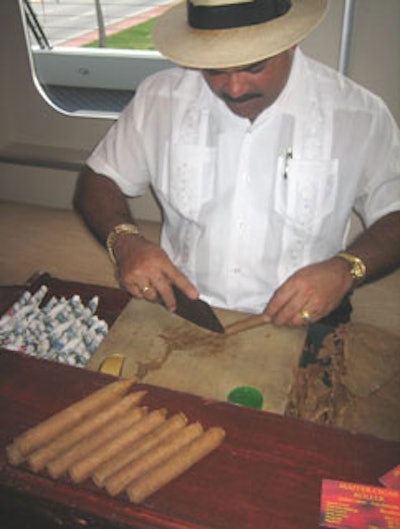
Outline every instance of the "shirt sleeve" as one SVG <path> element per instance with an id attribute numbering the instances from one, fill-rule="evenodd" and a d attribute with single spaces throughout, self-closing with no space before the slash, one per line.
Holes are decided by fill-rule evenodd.
<path id="1" fill-rule="evenodd" d="M 149 186 L 149 175 L 142 135 L 137 127 L 136 116 L 138 112 L 138 106 L 144 104 L 143 98 L 137 93 L 120 115 L 117 121 L 113 124 L 104 137 L 98 144 L 88 159 L 87 164 L 95 171 L 113 180 L 127 196 L 138 196 L 143 194 Z"/>
<path id="2" fill-rule="evenodd" d="M 355 204 L 355 209 L 362 217 L 368 227 L 380 218 L 392 212 L 400 210 L 400 131 L 394 119 L 384 103 L 377 99 L 378 110 L 375 114 L 375 118 L 371 128 L 370 134 L 365 143 L 366 153 L 360 192 Z"/>

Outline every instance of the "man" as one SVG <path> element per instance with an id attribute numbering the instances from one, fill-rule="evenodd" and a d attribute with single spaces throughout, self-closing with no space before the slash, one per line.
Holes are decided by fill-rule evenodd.
<path id="1" fill-rule="evenodd" d="M 326 9 L 326 0 L 260 0 L 229 3 L 225 0 L 196 0 L 174 6 L 159 19 L 153 34 L 155 45 L 167 58 L 184 67 L 161 72 L 144 81 L 133 99 L 89 159 L 78 181 L 75 204 L 96 236 L 108 245 L 122 285 L 135 297 L 164 302 L 172 311 L 176 305 L 171 285 L 176 285 L 193 299 L 199 296 L 215 306 L 263 314 L 265 321 L 277 325 L 298 326 L 323 320 L 338 308 L 355 286 L 394 270 L 400 263 L 400 144 L 398 127 L 380 99 L 328 68 L 304 56 L 296 46 L 320 22 Z M 151 185 L 164 212 L 161 248 L 140 237 L 124 197 L 141 195 Z M 345 248 L 352 209 L 361 215 L 367 228 L 357 240 Z"/>

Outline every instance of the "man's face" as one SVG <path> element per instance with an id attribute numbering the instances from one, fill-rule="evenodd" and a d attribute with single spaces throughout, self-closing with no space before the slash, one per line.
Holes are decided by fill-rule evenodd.
<path id="1" fill-rule="evenodd" d="M 202 71 L 204 77 L 210 88 L 219 98 L 223 100 L 232 112 L 253 122 L 259 114 L 276 100 L 286 84 L 290 71 L 293 58 L 293 48 L 268 59 L 247 66 L 220 70 L 212 69 Z"/>

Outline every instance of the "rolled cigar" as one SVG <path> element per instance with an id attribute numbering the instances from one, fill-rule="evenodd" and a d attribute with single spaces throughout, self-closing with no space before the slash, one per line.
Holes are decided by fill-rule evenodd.
<path id="1" fill-rule="evenodd" d="M 154 468 L 130 485 L 127 490 L 128 497 L 133 503 L 138 504 L 172 480 L 179 476 L 219 446 L 225 436 L 225 432 L 222 428 L 214 427 L 195 439 L 181 450 L 159 465 Z"/>
<path id="2" fill-rule="evenodd" d="M 111 496 L 117 495 L 131 483 L 160 463 L 167 460 L 170 456 L 174 454 L 203 433 L 203 428 L 200 423 L 196 422 L 172 434 L 152 449 L 148 451 L 141 457 L 133 461 L 108 478 L 105 483 L 105 487 Z"/>
<path id="3" fill-rule="evenodd" d="M 122 450 L 134 439 L 138 439 L 164 422 L 167 412 L 166 408 L 153 411 L 138 421 L 130 428 L 119 435 L 115 436 L 111 442 L 99 444 L 96 446 L 91 446 L 89 451 L 82 447 L 82 442 L 74 451 L 74 447 L 70 450 L 75 454 L 65 455 L 64 460 L 65 462 L 62 468 L 67 468 L 67 462 L 72 463 L 69 469 L 69 474 L 74 482 L 79 483 L 85 479 L 102 463 Z"/>
<path id="4" fill-rule="evenodd" d="M 262 315 L 258 314 L 254 315 L 254 314 L 241 320 L 237 321 L 225 326 L 224 333 L 225 336 L 229 336 L 264 325 L 268 324 L 262 317 Z"/>
<path id="5" fill-rule="evenodd" d="M 8 460 L 12 465 L 16 466 L 23 462 L 25 460 L 25 456 L 21 453 L 17 446 L 14 443 L 9 445 L 6 448 L 6 452 Z"/>
<path id="6" fill-rule="evenodd" d="M 108 405 L 103 411 L 92 414 L 83 419 L 81 423 L 66 431 L 48 444 L 37 450 L 28 456 L 28 463 L 31 469 L 36 472 L 45 467 L 47 463 L 82 439 L 86 436 L 91 434 L 109 421 L 122 414 L 130 408 L 134 406 L 142 399 L 146 392 L 142 391 L 129 394 L 121 399 Z"/>
<path id="7" fill-rule="evenodd" d="M 188 420 L 186 416 L 182 413 L 178 413 L 149 433 L 143 438 L 133 442 L 127 446 L 112 458 L 107 460 L 98 467 L 96 469 L 92 475 L 92 479 L 97 486 L 101 487 L 107 478 L 135 459 L 137 458 L 155 446 L 172 433 L 183 428 L 187 424 Z"/>
<path id="8" fill-rule="evenodd" d="M 61 464 L 61 461 L 65 461 L 63 471 L 68 470 L 65 466 L 68 461 L 76 461 L 76 463 L 71 463 L 72 467 L 68 468 L 69 472 L 73 466 L 91 457 L 98 449 L 104 445 L 106 446 L 116 438 L 133 428 L 147 415 L 147 407 L 140 408 L 136 407 L 127 411 L 122 417 L 109 420 L 101 429 L 86 437 L 81 441 L 73 445 L 70 449 L 65 452 L 61 453 L 59 457 L 49 463 L 53 467 Z M 84 475 L 79 481 L 82 481 L 88 476 Z"/>
<path id="9" fill-rule="evenodd" d="M 22 462 L 24 457 L 40 446 L 54 439 L 58 434 L 75 425 L 86 415 L 103 407 L 107 404 L 120 397 L 127 392 L 130 387 L 136 382 L 132 379 L 128 380 L 119 380 L 108 385 L 94 392 L 77 402 L 76 402 L 33 427 L 27 430 L 22 434 L 14 439 L 13 444 L 6 448 L 10 463 L 14 464 L 18 464 Z"/>
<path id="10" fill-rule="evenodd" d="M 57 455 L 57 456 L 47 463 L 46 468 L 51 477 L 55 479 L 65 473 L 75 462 L 84 457 L 99 446 L 96 442 L 96 435 L 91 435 L 92 439 L 89 443 L 80 442 L 74 443 L 71 447 Z M 107 423 L 112 429 L 113 418 Z M 89 434 L 95 433 L 95 430 L 90 430 Z"/>

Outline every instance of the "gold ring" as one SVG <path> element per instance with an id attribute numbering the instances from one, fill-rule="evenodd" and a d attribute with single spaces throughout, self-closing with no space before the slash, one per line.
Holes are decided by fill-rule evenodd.
<path id="1" fill-rule="evenodd" d="M 150 286 L 146 286 L 141 289 L 142 294 L 146 294 L 151 288 Z"/>
<path id="2" fill-rule="evenodd" d="M 311 313 L 307 309 L 303 309 L 300 314 L 301 316 L 301 317 L 305 323 L 309 323 L 311 319 Z"/>

